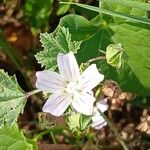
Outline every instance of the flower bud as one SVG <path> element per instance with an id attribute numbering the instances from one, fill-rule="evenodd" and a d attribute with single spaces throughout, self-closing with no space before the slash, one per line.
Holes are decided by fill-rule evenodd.
<path id="1" fill-rule="evenodd" d="M 121 44 L 122 43 L 119 43 L 115 44 L 111 44 L 107 47 L 106 52 L 106 57 L 107 63 L 117 68 L 118 69 L 121 67 L 124 61 L 123 58 L 123 48 Z"/>

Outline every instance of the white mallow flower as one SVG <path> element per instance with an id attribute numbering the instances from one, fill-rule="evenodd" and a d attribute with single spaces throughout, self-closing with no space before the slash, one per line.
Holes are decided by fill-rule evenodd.
<path id="1" fill-rule="evenodd" d="M 92 119 L 92 125 L 91 126 L 96 129 L 98 130 L 102 128 L 102 127 L 107 125 L 107 122 L 105 120 L 100 114 L 98 110 L 99 110 L 103 113 L 104 112 L 108 109 L 107 99 L 106 98 L 97 102 L 95 107 L 94 108 Z"/>
<path id="2" fill-rule="evenodd" d="M 77 112 L 79 112 L 86 115 L 91 115 L 93 111 L 93 104 L 95 100 L 95 98 L 90 94 L 92 89 L 100 83 L 104 78 L 104 76 L 98 72 L 98 70 L 95 64 L 90 65 L 84 72 L 80 74 L 79 68 L 75 57 L 72 51 L 67 54 L 58 54 L 57 59 L 58 67 L 60 74 L 57 73 L 52 71 L 40 71 L 36 73 L 37 79 L 36 86 L 39 90 L 51 92 L 52 94 L 48 99 L 44 106 L 43 107 L 43 111 L 46 112 L 50 113 L 55 116 L 59 116 L 63 114 L 70 104 Z"/>

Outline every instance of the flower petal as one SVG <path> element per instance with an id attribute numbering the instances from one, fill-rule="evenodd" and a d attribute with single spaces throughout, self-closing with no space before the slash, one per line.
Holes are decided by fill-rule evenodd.
<path id="1" fill-rule="evenodd" d="M 73 107 L 76 111 L 86 115 L 92 115 L 93 110 L 93 106 L 95 99 L 96 98 L 91 95 L 86 93 L 84 93 L 78 96 L 74 97 L 72 104 Z"/>
<path id="2" fill-rule="evenodd" d="M 108 124 L 107 123 L 102 116 L 98 115 L 92 117 L 92 121 L 93 121 L 91 126 L 96 129 L 100 129 L 104 126 Z"/>
<path id="3" fill-rule="evenodd" d="M 67 54 L 58 54 L 57 58 L 58 66 L 60 73 L 65 80 L 70 81 L 77 81 L 77 78 L 78 80 L 80 74 L 78 65 L 75 57 L 73 53 L 74 52 L 70 52 Z"/>
<path id="4" fill-rule="evenodd" d="M 81 79 L 83 91 L 87 92 L 94 88 L 96 86 L 104 79 L 104 75 L 103 75 L 99 73 L 97 68 L 95 64 L 90 65 L 84 72 L 83 72 L 81 76 L 82 77 L 82 81 Z"/>
<path id="5" fill-rule="evenodd" d="M 71 96 L 67 94 L 56 95 L 54 94 L 52 95 L 51 95 L 43 107 L 43 112 L 47 112 L 52 114 L 53 115 L 58 117 L 63 114 L 70 104 L 71 102 Z"/>
<path id="6" fill-rule="evenodd" d="M 55 72 L 49 71 L 40 71 L 36 73 L 37 78 L 36 85 L 36 86 L 39 90 L 46 91 L 54 93 L 61 93 L 64 89 L 65 83 L 59 74 Z"/>
<path id="7" fill-rule="evenodd" d="M 97 110 L 98 108 L 102 113 L 106 111 L 108 109 L 107 98 L 104 99 L 97 102 L 96 103 Z"/>

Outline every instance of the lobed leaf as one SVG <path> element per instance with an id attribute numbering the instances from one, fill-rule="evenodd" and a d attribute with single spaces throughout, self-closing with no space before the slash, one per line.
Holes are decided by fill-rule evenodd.
<path id="1" fill-rule="evenodd" d="M 2 70 L 0 70 L 0 109 L 1 107 L 0 116 L 0 126 L 4 126 L 2 125 L 6 124 L 11 126 L 12 125 L 16 122 L 18 117 L 20 113 L 22 113 L 26 102 L 26 98 L 25 95 L 22 90 L 19 86 L 18 84 L 15 76 L 9 77 L 7 73 L 6 73 Z"/>
<path id="2" fill-rule="evenodd" d="M 36 59 L 37 59 L 38 63 L 40 63 L 43 68 L 45 65 L 45 69 L 50 69 L 54 70 L 56 68 L 57 64 L 57 54 L 62 52 L 65 53 L 69 52 L 70 51 L 74 51 L 72 52 L 76 53 L 78 49 L 79 49 L 82 42 L 80 41 L 72 41 L 71 36 L 70 32 L 69 34 L 69 29 L 64 27 L 59 26 L 58 29 L 57 28 L 55 32 L 48 34 L 50 33 L 44 33 L 40 35 L 40 40 L 44 49 L 44 50 L 35 55 Z"/>

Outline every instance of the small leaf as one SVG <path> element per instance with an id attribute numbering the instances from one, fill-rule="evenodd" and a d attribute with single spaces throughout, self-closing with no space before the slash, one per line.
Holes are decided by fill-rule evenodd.
<path id="1" fill-rule="evenodd" d="M 44 33 L 40 35 L 40 40 L 44 49 L 44 50 L 35 55 L 36 59 L 37 59 L 38 63 L 40 63 L 43 68 L 45 65 L 45 69 L 50 69 L 54 70 L 56 68 L 57 62 L 56 63 L 57 58 L 57 54 L 62 52 L 65 53 L 69 52 L 70 51 L 74 51 L 72 52 L 76 53 L 78 49 L 79 49 L 82 42 L 80 41 L 72 41 L 71 39 L 71 35 L 68 28 L 62 27 L 59 26 L 53 33 L 47 34 L 49 33 Z"/>
<path id="2" fill-rule="evenodd" d="M 80 125 L 82 130 L 84 131 L 85 130 L 89 127 L 91 121 L 91 117 L 84 115 L 80 116 L 83 118 L 79 120 L 81 120 L 80 123 L 81 121 L 81 125 Z"/>
<path id="3" fill-rule="evenodd" d="M 36 145 L 33 141 L 31 142 L 32 141 L 28 142 L 27 138 L 26 140 L 24 136 L 19 130 L 16 126 L 8 127 L 10 126 L 2 126 L 4 127 L 0 129 L 0 150 L 7 150 L 5 149 L 10 150 L 37 150 L 37 146 Z"/>
<path id="4" fill-rule="evenodd" d="M 16 122 L 18 117 L 20 113 L 22 113 L 26 102 L 26 98 L 25 95 L 22 90 L 17 83 L 16 77 L 15 76 L 11 77 L 9 77 L 7 73 L 6 73 L 2 70 L 0 70 L 0 109 L 1 107 L 0 116 L 0 126 L 2 126 L 4 124 L 12 125 Z"/>
<path id="5" fill-rule="evenodd" d="M 75 131 L 79 130 L 77 129 L 80 128 L 80 120 L 81 114 L 79 113 L 75 113 L 77 114 L 71 114 L 68 118 L 67 122 L 70 129 L 70 130 Z"/>

